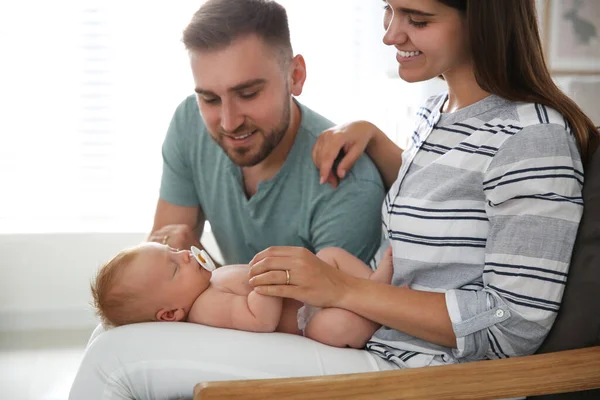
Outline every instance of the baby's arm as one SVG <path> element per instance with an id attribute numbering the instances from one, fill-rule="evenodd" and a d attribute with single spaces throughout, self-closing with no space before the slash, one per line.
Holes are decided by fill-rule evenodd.
<path id="1" fill-rule="evenodd" d="M 278 326 L 281 316 L 283 299 L 279 297 L 264 296 L 253 291 L 247 296 L 240 296 L 236 295 L 235 303 L 231 311 L 233 324 L 233 328 L 236 329 L 260 332 L 274 332 Z"/>
<path id="2" fill-rule="evenodd" d="M 188 316 L 188 322 L 198 323 L 218 327 L 258 332 L 274 332 L 278 325 L 281 315 L 283 299 L 261 295 L 253 291 L 252 287 L 248 283 L 248 267 L 244 265 L 223 267 L 214 272 L 210 287 L 196 300 Z M 212 284 L 214 280 L 217 284 Z"/>

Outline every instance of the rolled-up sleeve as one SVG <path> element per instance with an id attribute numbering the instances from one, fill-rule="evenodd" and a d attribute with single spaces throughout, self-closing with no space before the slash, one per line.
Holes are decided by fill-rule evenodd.
<path id="1" fill-rule="evenodd" d="M 566 282 L 570 258 L 583 208 L 582 190 L 583 171 L 573 137 L 561 125 L 548 124 L 526 127 L 503 144 L 485 172 L 483 185 L 486 201 L 486 211 L 489 222 L 481 290 L 450 290 L 446 292 L 446 302 L 457 340 L 457 347 L 454 351 L 454 356 L 463 361 L 504 358 L 532 354 L 540 346 L 553 324 L 558 312 Z"/>

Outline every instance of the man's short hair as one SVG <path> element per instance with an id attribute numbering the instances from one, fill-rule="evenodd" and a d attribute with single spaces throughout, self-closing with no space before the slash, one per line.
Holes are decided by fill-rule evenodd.
<path id="1" fill-rule="evenodd" d="M 285 8 L 273 0 L 207 0 L 195 14 L 183 33 L 183 41 L 188 51 L 206 51 L 223 49 L 242 36 L 251 35 L 256 35 L 266 43 L 274 47 L 282 61 L 286 62 L 292 58 L 293 54 L 291 43 L 287 14 Z"/>

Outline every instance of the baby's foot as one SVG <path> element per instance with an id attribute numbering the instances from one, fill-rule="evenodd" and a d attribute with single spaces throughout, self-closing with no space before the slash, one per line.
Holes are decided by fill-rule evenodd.
<path id="1" fill-rule="evenodd" d="M 383 283 L 390 284 L 392 279 L 393 273 L 393 259 L 392 246 L 390 246 L 385 252 L 375 272 L 372 274 L 370 279 L 379 282 Z"/>

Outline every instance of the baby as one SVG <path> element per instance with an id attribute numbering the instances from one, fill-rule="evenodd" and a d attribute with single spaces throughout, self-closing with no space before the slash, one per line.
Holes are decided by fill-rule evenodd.
<path id="1" fill-rule="evenodd" d="M 302 335 L 332 346 L 362 348 L 380 326 L 375 323 L 349 311 L 335 308 L 322 309 L 303 304 L 295 300 L 261 295 L 255 292 L 248 282 L 249 265 L 227 265 L 210 272 L 201 266 L 188 250 L 178 250 L 156 243 L 145 243 L 136 247 L 122 251 L 100 269 L 91 287 L 95 307 L 104 324 L 116 326 L 151 321 L 184 321 L 217 327 L 259 332 L 281 332 Z M 316 255 L 330 265 L 354 276 L 389 284 L 393 273 L 391 250 L 387 251 L 381 263 L 375 272 L 348 252 L 338 248 L 326 248 Z"/>

